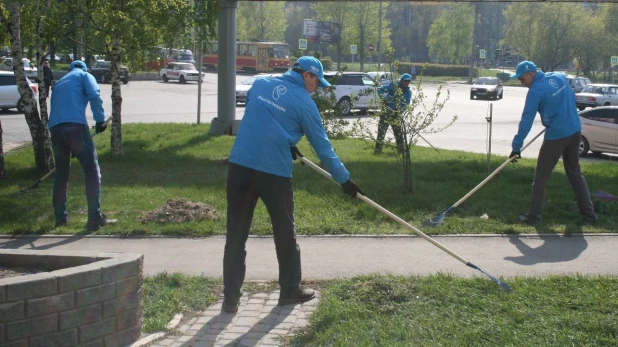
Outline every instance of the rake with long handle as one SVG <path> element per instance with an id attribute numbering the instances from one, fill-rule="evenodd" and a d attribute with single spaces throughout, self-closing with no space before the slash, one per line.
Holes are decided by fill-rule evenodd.
<path id="1" fill-rule="evenodd" d="M 18 192 L 19 193 L 24 193 L 30 190 L 38 187 L 40 183 L 41 183 L 55 173 L 56 169 L 55 167 L 42 177 L 33 185 L 29 187 L 23 189 Z M 108 117 L 104 124 L 108 124 L 112 119 L 112 117 Z M 96 135 L 96 131 L 92 136 L 94 137 Z"/>
<path id="2" fill-rule="evenodd" d="M 466 265 L 481 272 L 506 291 L 510 293 L 510 287 L 505 283 L 493 276 L 487 273 L 480 268 L 433 239 L 415 227 L 400 218 L 362 194 L 358 193 L 356 197 L 364 201 L 381 212 L 426 240 Z M 305 164 L 324 176 L 335 182 L 330 174 L 301 155 L 299 158 L 301 162 Z"/>
<path id="3" fill-rule="evenodd" d="M 423 224 L 429 227 L 434 227 L 440 225 L 444 219 L 447 213 L 457 207 L 461 204 L 490 180 L 506 166 L 516 157 L 514 156 L 509 158 L 501 165 L 495 170 L 473 189 L 469 192 L 463 197 L 450 207 L 440 214 L 430 219 Z M 521 151 L 525 150 L 529 145 L 545 132 L 545 129 L 544 129 L 537 135 L 521 149 Z"/>

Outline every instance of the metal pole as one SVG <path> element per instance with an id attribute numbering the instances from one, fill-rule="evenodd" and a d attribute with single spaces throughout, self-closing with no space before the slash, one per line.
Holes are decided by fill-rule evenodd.
<path id="1" fill-rule="evenodd" d="M 382 1 L 380 1 L 379 4 L 379 18 L 378 39 L 378 57 L 377 61 L 378 67 L 377 71 L 382 71 L 381 66 L 381 62 L 382 42 Z"/>
<path id="2" fill-rule="evenodd" d="M 202 77 L 202 70 L 203 64 L 202 59 L 203 41 L 200 41 L 199 45 L 199 49 L 197 53 L 198 59 L 199 59 L 198 66 L 199 73 L 198 82 L 198 90 L 197 111 L 197 124 L 200 124 L 201 108 L 201 95 L 203 78 Z"/>
<path id="3" fill-rule="evenodd" d="M 491 172 L 491 164 L 490 159 L 491 161 L 491 156 L 492 128 L 492 121 L 493 105 L 494 104 L 490 103 L 490 108 L 489 117 L 486 118 L 488 122 L 489 128 L 489 137 L 488 142 L 489 140 L 488 149 L 488 155 L 487 159 L 488 163 L 488 172 Z"/>
<path id="4" fill-rule="evenodd" d="M 219 32 L 218 51 L 218 106 L 217 117 L 211 123 L 209 134 L 214 135 L 222 135 L 230 133 L 236 116 L 235 95 L 236 73 L 236 11 L 238 7 L 238 0 L 219 0 L 220 9 L 218 34 Z"/>

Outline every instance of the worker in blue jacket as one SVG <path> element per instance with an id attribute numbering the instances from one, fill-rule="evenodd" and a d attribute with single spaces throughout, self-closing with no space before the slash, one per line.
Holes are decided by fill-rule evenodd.
<path id="1" fill-rule="evenodd" d="M 523 61 L 517 65 L 516 73 L 510 77 L 519 79 L 522 84 L 529 88 L 518 130 L 512 142 L 512 151 L 509 157 L 515 162 L 521 157 L 521 150 L 523 143 L 531 128 L 537 112 L 541 115 L 541 122 L 546 129 L 543 143 L 539 152 L 532 190 L 530 207 L 527 213 L 518 217 L 518 221 L 533 225 L 540 222 L 546 187 L 552 172 L 558 161 L 562 155 L 565 172 L 575 193 L 583 223 L 595 223 L 597 220 L 586 181 L 580 170 L 579 159 L 579 147 L 581 139 L 581 123 L 576 107 L 575 95 L 563 73 L 545 73 L 537 69 L 536 65 L 530 61 Z"/>
<path id="2" fill-rule="evenodd" d="M 78 159 L 85 175 L 86 192 L 88 207 L 88 220 L 86 226 L 87 230 L 94 231 L 102 226 L 117 222 L 107 218 L 101 211 L 100 201 L 101 195 L 101 177 L 97 154 L 90 132 L 85 110 L 89 102 L 96 123 L 95 130 L 98 134 L 106 130 L 105 115 L 99 87 L 94 77 L 88 73 L 85 63 L 81 61 L 75 61 L 70 64 L 68 73 L 56 82 L 51 100 L 51 105 L 49 119 L 49 126 L 56 168 L 55 179 L 53 190 L 53 205 L 57 227 L 67 224 L 69 218 L 67 210 L 67 195 L 72 154 Z"/>
<path id="3" fill-rule="evenodd" d="M 315 57 L 304 56 L 297 60 L 290 71 L 279 77 L 258 78 L 248 92 L 245 113 L 230 154 L 227 184 L 227 231 L 223 262 L 224 296 L 223 311 L 236 313 L 245 275 L 246 241 L 248 237 L 254 211 L 258 198 L 262 200 L 270 214 L 279 268 L 279 283 L 281 288 L 279 304 L 289 304 L 307 301 L 315 297 L 315 291 L 301 286 L 301 268 L 300 249 L 296 241 L 292 180 L 293 160 L 300 154 L 295 146 L 305 134 L 320 160 L 335 181 L 341 184 L 345 193 L 353 197 L 362 192 L 350 178 L 350 174 L 335 153 L 323 127 L 321 117 L 316 105 L 309 94 L 319 87 L 331 87 L 323 76 L 323 66 Z"/>
<path id="4" fill-rule="evenodd" d="M 411 99 L 411 94 L 410 85 L 412 78 L 410 74 L 404 73 L 397 84 L 390 83 L 379 88 L 378 94 L 382 99 L 382 110 L 379 118 L 378 129 L 374 153 L 381 153 L 385 136 L 389 126 L 391 126 L 396 140 L 396 144 L 399 151 L 403 151 L 403 142 L 402 115 L 410 103 Z"/>

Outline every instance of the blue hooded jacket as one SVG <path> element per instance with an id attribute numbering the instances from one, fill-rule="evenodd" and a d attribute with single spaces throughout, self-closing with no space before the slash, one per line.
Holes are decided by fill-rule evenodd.
<path id="1" fill-rule="evenodd" d="M 56 82 L 51 97 L 51 106 L 49 118 L 49 128 L 62 123 L 76 123 L 88 125 L 85 112 L 88 103 L 89 101 L 95 122 L 105 122 L 105 114 L 102 106 L 103 102 L 100 96 L 100 89 L 95 79 L 92 75 L 85 71 L 86 66 L 82 61 L 77 61 L 70 64 L 69 71 L 66 75 Z"/>
<path id="2" fill-rule="evenodd" d="M 575 95 L 565 75 L 561 73 L 545 73 L 539 70 L 533 78 L 533 82 L 527 94 L 524 108 L 520 122 L 518 132 L 513 139 L 512 146 L 513 151 L 519 152 L 523 146 L 523 142 L 530 130 L 537 113 L 541 114 L 541 121 L 546 130 L 544 137 L 545 140 L 555 140 L 567 137 L 581 131 L 581 123 L 576 107 Z"/>
<path id="3" fill-rule="evenodd" d="M 402 90 L 403 94 L 399 93 L 395 96 L 395 83 L 390 83 L 379 88 L 378 93 L 383 99 L 384 101 L 392 110 L 400 112 L 405 110 L 406 107 L 410 104 L 411 98 L 411 91 L 409 86 Z M 395 97 L 399 98 L 399 107 L 397 110 L 395 107 Z M 403 88 L 400 80 L 396 85 L 401 89 Z"/>
<path id="4" fill-rule="evenodd" d="M 293 162 L 290 150 L 305 135 L 330 174 L 337 183 L 345 183 L 349 178 L 349 173 L 336 155 L 323 127 L 321 117 L 315 103 L 306 89 L 301 75 L 293 71 L 288 71 L 281 77 L 268 77 L 257 79 L 248 92 L 245 112 L 228 161 L 233 163 L 278 176 L 292 178 Z"/>

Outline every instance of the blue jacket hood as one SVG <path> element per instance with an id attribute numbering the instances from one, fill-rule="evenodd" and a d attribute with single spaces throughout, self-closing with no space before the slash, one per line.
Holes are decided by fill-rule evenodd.
<path id="1" fill-rule="evenodd" d="M 540 115 L 541 121 L 546 130 L 544 137 L 547 140 L 555 140 L 567 137 L 581 131 L 581 124 L 578 111 L 577 113 L 575 95 L 566 77 L 563 73 L 548 73 L 538 70 L 534 78 L 527 95 L 524 108 L 520 122 L 518 132 L 515 136 L 512 143 L 512 147 L 514 151 L 520 151 L 523 145 L 524 140 L 528 134 L 538 111 Z"/>
<path id="2" fill-rule="evenodd" d="M 278 176 L 292 178 L 293 162 L 291 155 L 290 147 L 295 146 L 305 134 L 323 164 L 336 182 L 343 183 L 349 179 L 349 173 L 335 153 L 322 124 L 322 120 L 316 105 L 311 96 L 307 91 L 301 75 L 293 71 L 288 71 L 283 76 L 258 78 L 247 93 L 247 98 L 245 112 L 233 146 L 230 155 L 229 161 L 233 163 Z"/>

